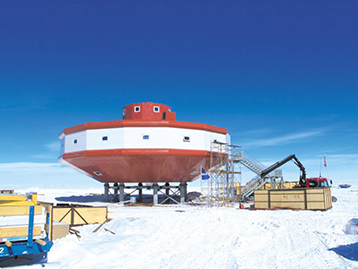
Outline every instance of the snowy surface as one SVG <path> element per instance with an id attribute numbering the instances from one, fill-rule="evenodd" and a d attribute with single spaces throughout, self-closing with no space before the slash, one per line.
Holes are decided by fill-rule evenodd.
<path id="1" fill-rule="evenodd" d="M 188 205 L 174 206 L 124 206 L 117 204 L 103 203 L 90 194 L 103 191 L 101 189 L 75 190 L 35 189 L 39 194 L 39 200 L 50 201 L 63 200 L 67 196 L 68 200 L 89 201 L 93 205 L 108 205 L 112 221 L 104 225 L 96 234 L 92 232 L 99 224 L 77 227 L 82 237 L 78 239 L 74 234 L 56 240 L 49 254 L 49 263 L 60 264 L 59 268 L 358 268 L 358 235 L 346 234 L 346 225 L 350 219 L 358 217 L 358 189 L 332 189 L 332 192 L 338 199 L 333 208 L 325 212 L 315 211 L 294 211 L 288 210 L 266 211 L 242 210 L 235 208 L 209 208 Z"/>

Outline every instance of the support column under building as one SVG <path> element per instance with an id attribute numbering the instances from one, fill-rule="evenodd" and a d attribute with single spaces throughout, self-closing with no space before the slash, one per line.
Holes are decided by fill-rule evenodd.
<path id="1" fill-rule="evenodd" d="M 143 185 L 144 184 L 140 183 L 138 185 L 138 199 L 137 201 L 141 203 L 143 202 L 143 194 L 142 189 Z"/>
<path id="2" fill-rule="evenodd" d="M 109 202 L 109 183 L 105 183 L 104 186 L 104 200 L 107 202 Z"/>
<path id="3" fill-rule="evenodd" d="M 185 203 L 187 195 L 187 183 L 182 183 L 181 181 L 180 186 L 180 203 L 183 204 Z"/>
<path id="4" fill-rule="evenodd" d="M 150 186 L 143 187 L 143 183 L 138 183 L 138 185 L 125 185 L 125 183 L 113 183 L 113 185 L 110 183 L 104 183 L 104 199 L 109 202 L 119 202 L 124 203 L 126 196 L 125 189 L 135 189 L 129 194 L 131 195 L 137 191 L 138 191 L 138 197 L 137 201 L 143 203 L 143 188 L 153 189 L 153 204 L 155 205 L 159 204 L 159 196 L 161 193 L 164 197 L 164 199 L 161 199 L 161 204 L 170 202 L 183 204 L 186 200 L 187 196 L 187 183 L 182 182 L 179 186 L 177 185 L 174 186 L 167 182 L 165 184 L 161 185 L 154 183 Z"/>
<path id="5" fill-rule="evenodd" d="M 153 191 L 153 204 L 156 205 L 158 204 L 158 191 L 159 187 L 157 183 L 155 183 L 152 185 Z"/>
<path id="6" fill-rule="evenodd" d="M 170 194 L 170 188 L 168 188 L 170 186 L 169 182 L 166 182 L 165 185 L 167 188 L 165 190 L 165 191 L 167 198 Z"/>
<path id="7" fill-rule="evenodd" d="M 114 183 L 113 185 L 114 193 L 114 200 L 113 198 L 114 202 L 118 202 L 118 183 Z"/>
<path id="8" fill-rule="evenodd" d="M 125 187 L 124 183 L 120 183 L 119 188 L 119 202 L 124 202 L 124 187 Z"/>

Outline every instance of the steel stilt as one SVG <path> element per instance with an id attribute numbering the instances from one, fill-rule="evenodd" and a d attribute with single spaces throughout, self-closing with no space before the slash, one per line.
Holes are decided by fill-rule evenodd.
<path id="1" fill-rule="evenodd" d="M 159 187 L 157 183 L 154 183 L 152 187 L 153 189 L 153 204 L 156 205 L 158 204 L 158 191 Z"/>
<path id="2" fill-rule="evenodd" d="M 124 187 L 125 187 L 124 183 L 120 183 L 119 188 L 119 200 L 120 202 L 124 202 Z"/>
<path id="3" fill-rule="evenodd" d="M 105 183 L 104 186 L 104 200 L 107 202 L 109 202 L 109 183 Z"/>
<path id="4" fill-rule="evenodd" d="M 118 183 L 114 183 L 113 185 L 114 193 L 114 199 L 113 197 L 114 202 L 118 202 Z"/>
<path id="5" fill-rule="evenodd" d="M 168 188 L 166 188 L 165 192 L 167 197 L 168 197 L 170 193 L 170 189 Z M 169 182 L 166 182 L 165 185 L 167 187 L 171 186 L 170 185 Z"/>
<path id="6" fill-rule="evenodd" d="M 180 203 L 183 204 L 184 204 L 186 199 L 187 193 L 187 183 L 182 183 L 181 181 L 180 186 Z"/>
<path id="7" fill-rule="evenodd" d="M 142 203 L 143 201 L 143 197 L 142 188 L 143 184 L 141 183 L 139 183 L 138 186 L 139 187 L 138 190 L 138 202 Z"/>

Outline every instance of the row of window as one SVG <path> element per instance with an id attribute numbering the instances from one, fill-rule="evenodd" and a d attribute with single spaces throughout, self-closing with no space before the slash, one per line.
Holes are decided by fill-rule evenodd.
<path id="1" fill-rule="evenodd" d="M 153 110 L 155 113 L 159 113 L 160 112 L 160 108 L 159 106 L 155 106 L 154 105 Z M 141 111 L 141 107 L 139 106 L 134 106 L 134 112 L 137 113 Z M 123 115 L 126 115 L 126 110 L 124 107 L 123 111 Z"/>
<path id="2" fill-rule="evenodd" d="M 190 142 L 190 137 L 188 136 L 183 136 L 183 142 Z M 149 140 L 150 136 L 148 135 L 143 135 L 143 140 Z"/>
<path id="3" fill-rule="evenodd" d="M 190 142 L 190 136 L 183 136 L 183 142 Z M 143 135 L 142 138 L 144 140 L 148 140 L 150 139 L 150 135 Z M 102 139 L 102 141 L 108 141 L 108 136 L 103 136 Z M 77 144 L 78 142 L 77 138 L 76 140 L 75 138 L 73 141 L 73 144 Z"/>
<path id="4" fill-rule="evenodd" d="M 108 141 L 108 136 L 103 136 L 102 139 L 102 141 Z M 74 139 L 73 142 L 73 144 L 77 144 L 78 140 L 76 139 Z"/>

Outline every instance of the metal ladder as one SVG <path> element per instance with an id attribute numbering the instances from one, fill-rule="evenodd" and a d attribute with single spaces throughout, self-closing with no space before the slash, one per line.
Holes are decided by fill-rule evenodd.
<path id="1" fill-rule="evenodd" d="M 249 181 L 246 185 L 244 190 L 242 194 L 242 199 L 244 200 L 249 196 L 257 189 L 266 183 L 266 179 L 261 179 L 260 175 L 265 168 L 266 170 L 266 167 L 247 153 L 243 151 L 241 151 L 236 154 L 233 157 L 234 162 L 243 164 L 246 167 L 253 172 L 257 174 L 257 176 L 256 176 Z"/>
<path id="2" fill-rule="evenodd" d="M 233 157 L 234 162 L 239 162 L 243 164 L 246 167 L 258 175 L 262 174 L 261 173 L 266 167 L 262 164 L 247 153 L 243 151 L 241 151 L 236 154 Z"/>

